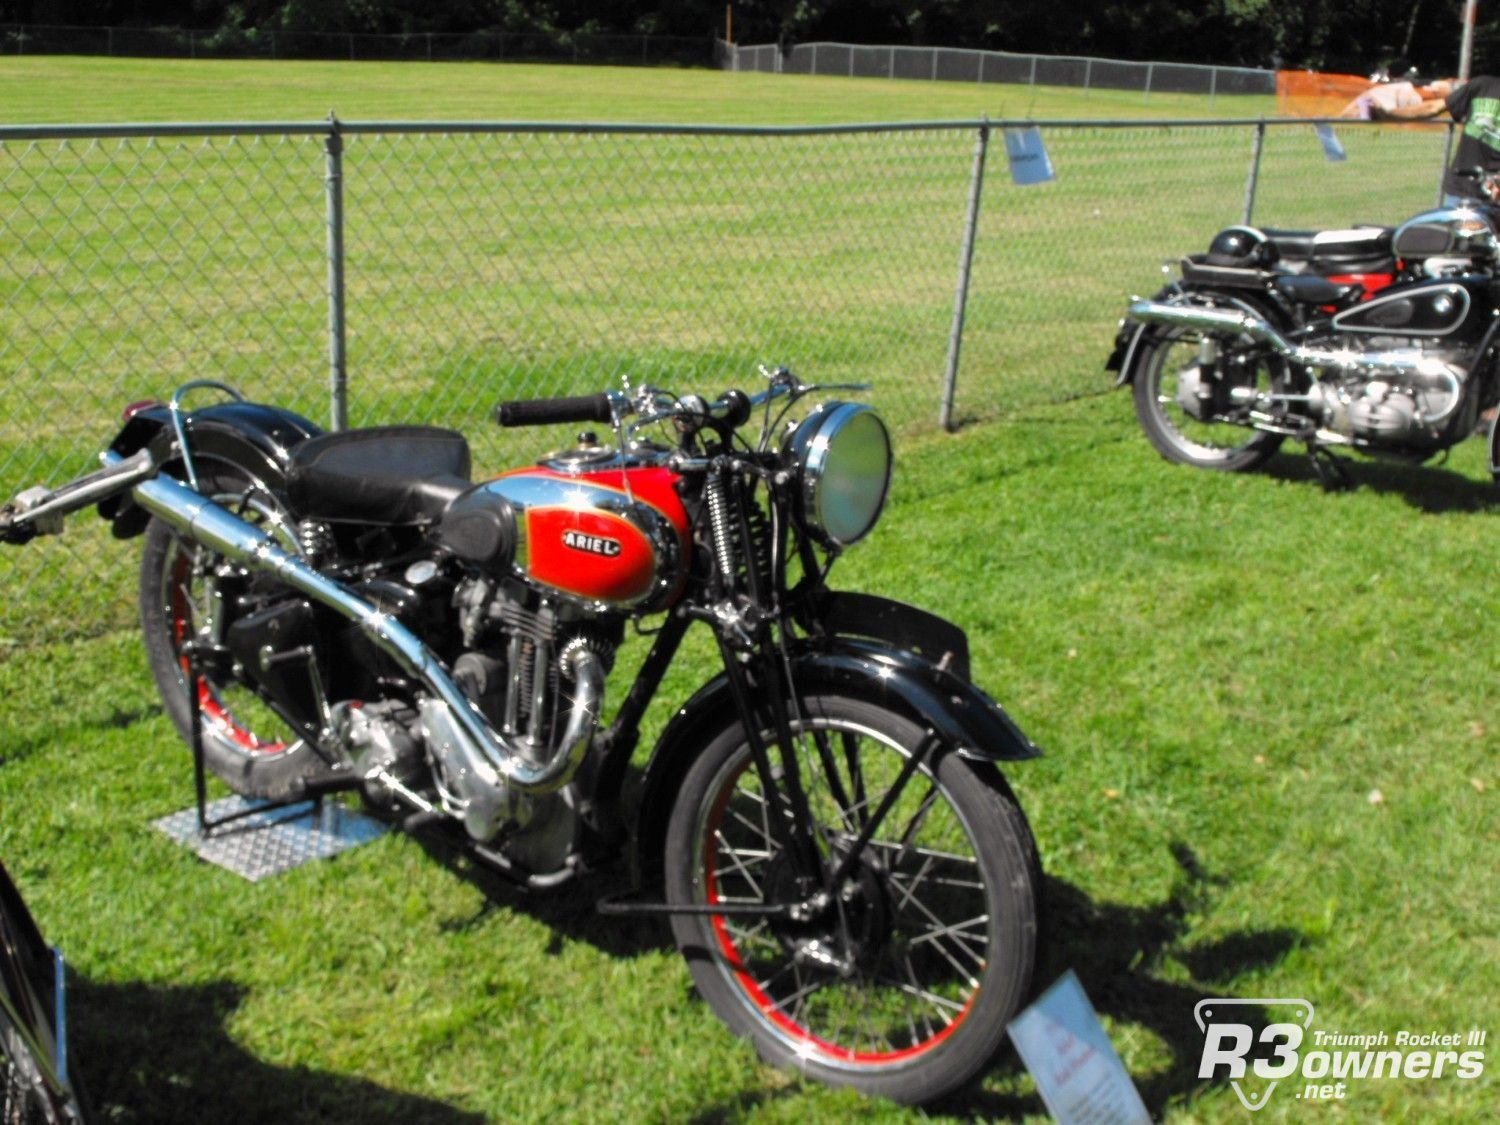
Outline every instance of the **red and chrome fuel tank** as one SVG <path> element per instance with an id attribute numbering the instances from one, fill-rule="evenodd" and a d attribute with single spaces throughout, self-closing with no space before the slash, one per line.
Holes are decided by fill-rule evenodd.
<path id="1" fill-rule="evenodd" d="M 681 590 L 690 556 L 688 515 L 676 488 L 681 476 L 665 466 L 628 458 L 610 449 L 586 446 L 547 457 L 534 466 L 511 471 L 479 487 L 485 492 L 505 499 L 514 514 L 516 542 L 511 571 L 543 592 L 592 607 L 649 612 L 667 607 Z"/>

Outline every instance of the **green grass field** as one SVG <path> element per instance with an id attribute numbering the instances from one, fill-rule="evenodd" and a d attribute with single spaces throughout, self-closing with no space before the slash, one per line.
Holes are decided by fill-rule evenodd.
<path id="1" fill-rule="evenodd" d="M 1181 1122 L 1247 1119 L 1232 1089 L 1199 1081 L 1194 1004 L 1204 997 L 1305 997 L 1325 1032 L 1500 1032 L 1500 897 L 1496 890 L 1500 656 L 1491 642 L 1496 499 L 1476 440 L 1438 467 L 1354 466 L 1355 491 L 1325 495 L 1290 451 L 1253 476 L 1220 476 L 1167 465 L 1150 450 L 1122 393 L 1047 401 L 1108 386 L 1099 368 L 1126 284 L 1150 285 L 1156 251 L 1238 209 L 1240 135 L 1206 162 L 1201 138 L 1163 129 L 1143 134 L 1081 133 L 1055 151 L 1066 227 L 1040 195 L 1000 188 L 987 202 L 962 407 L 977 422 L 950 436 L 916 424 L 904 432 L 893 501 L 880 529 L 841 564 L 836 584 L 906 598 L 952 617 L 970 632 L 976 678 L 1047 751 L 1009 773 L 1039 841 L 1047 877 L 1048 924 L 1038 985 L 1076 969 L 1155 1118 Z M 759 1065 L 698 1003 L 661 927 L 600 921 L 591 910 L 599 885 L 527 899 L 452 857 L 397 836 L 254 886 L 198 861 L 149 825 L 191 802 L 189 758 L 157 706 L 136 634 L 125 627 L 98 637 L 0 649 L 0 854 L 74 971 L 74 1048 L 104 1119 L 123 1122 L 962 1121 L 1045 1117 L 1031 1082 L 1008 1051 L 974 1094 L 922 1114 L 807 1085 Z M 10 120 L 291 119 L 380 116 L 830 121 L 1017 113 L 967 99 L 1018 94 L 921 85 L 691 73 L 458 66 L 204 64 L 0 59 Z M 1482 1121 L 1500 1113 L 1490 1060 L 1481 1078 L 1369 1079 L 1328 1104 L 1308 1105 L 1288 1081 L 1253 1120 Z M 631 293 L 596 294 L 561 223 L 533 235 L 563 263 L 552 290 L 608 309 L 620 363 L 638 348 L 662 367 L 714 352 L 714 339 L 676 338 L 671 283 L 639 287 L 652 319 L 629 336 Z M 1352 140 L 1349 169 L 1289 141 L 1267 214 L 1306 215 L 1356 197 L 1393 209 L 1411 184 L 1356 196 L 1361 143 L 1379 160 L 1411 142 L 1378 131 Z M 430 290 L 458 282 L 420 254 L 449 214 L 405 213 L 393 195 L 382 214 L 399 234 L 366 246 L 416 245 L 366 276 L 378 313 L 399 310 L 405 272 L 417 277 L 410 320 L 438 314 Z M 839 278 L 900 310 L 902 271 L 865 277 L 836 253 L 804 266 L 859 329 L 830 333 L 816 358 L 843 375 L 872 331 Z M 316 273 L 306 315 L 276 306 L 297 284 L 227 290 L 269 332 L 317 334 Z M 170 320 L 250 377 L 263 357 L 243 343 L 213 350 L 219 303 Z M 85 539 L 122 582 L 107 611 L 127 614 L 131 547 Z M 112 287 L 130 257 L 85 275 L 102 303 L 151 315 L 147 295 L 120 303 Z M 1051 91 L 1045 116 L 1120 116 L 1133 110 Z M 785 171 L 792 202 L 818 221 L 833 207 L 793 171 Z M 366 409 L 432 408 L 431 386 L 398 387 Z M 697 685 L 686 661 L 664 688 L 656 723 Z M 947 329 L 936 295 L 907 317 L 915 335 Z M 181 178 L 214 199 L 217 160 L 189 161 Z M 166 292 L 171 263 L 158 257 L 134 281 L 136 293 Z M 738 256 L 786 241 L 792 229 L 770 226 L 732 247 Z M 947 246 L 913 297 L 951 284 Z M 46 609 L 66 618 L 91 592 L 58 588 Z M 666 220 L 627 210 L 603 221 L 656 232 Z M 392 144 L 372 166 L 388 175 L 419 151 Z M 484 85 L 509 85 L 512 109 L 485 109 Z M 435 179 L 462 181 L 468 164 L 445 155 Z M 1315 173 L 1336 187 L 1331 204 L 1304 188 Z M 389 332 L 378 356 L 421 351 Z M 64 543 L 37 542 L 26 557 L 61 558 Z M 638 650 L 630 647 L 612 686 L 618 699 Z M 102 353 L 58 339 L 75 364 Z M 779 331 L 774 303 L 750 327 Z M 730 264 L 717 285 L 744 284 Z"/>
<path id="2" fill-rule="evenodd" d="M 0 122 L 253 121 L 319 120 L 333 110 L 344 120 L 587 121 L 683 123 L 794 124 L 991 118 L 1250 117 L 1274 114 L 1273 97 L 1225 96 L 1214 100 L 1182 95 L 1070 91 L 1057 88 L 892 81 L 686 70 L 479 64 L 320 63 L 0 57 Z"/>

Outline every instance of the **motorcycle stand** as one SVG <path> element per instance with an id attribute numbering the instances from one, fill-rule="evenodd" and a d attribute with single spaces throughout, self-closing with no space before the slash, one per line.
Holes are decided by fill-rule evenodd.
<path id="1" fill-rule="evenodd" d="M 181 651 L 186 659 L 185 673 L 188 698 L 198 831 L 201 838 L 207 840 L 215 830 L 235 822 L 254 817 L 264 818 L 266 813 L 311 803 L 311 812 L 315 820 L 321 820 L 323 812 L 323 798 L 326 792 L 350 790 L 358 787 L 357 780 L 347 777 L 335 777 L 304 785 L 303 790 L 293 796 L 279 800 L 257 801 L 238 811 L 211 820 L 208 811 L 206 772 L 201 725 L 202 717 L 199 693 L 195 687 L 199 680 L 201 647 L 197 642 L 189 640 L 182 645 Z"/>
<path id="2" fill-rule="evenodd" d="M 1353 481 L 1340 458 L 1336 457 L 1323 446 L 1309 443 L 1307 449 L 1310 464 L 1325 492 L 1345 491 L 1353 487 Z"/>
<path id="3" fill-rule="evenodd" d="M 325 859 L 375 839 L 386 831 L 385 825 L 367 815 L 321 800 L 325 793 L 359 787 L 358 779 L 348 772 L 309 779 L 308 783 L 281 800 L 265 801 L 234 795 L 209 801 L 202 727 L 203 715 L 196 687 L 212 649 L 185 645 L 182 651 L 189 698 L 196 805 L 152 822 L 177 843 L 187 846 L 201 858 L 252 882 L 295 868 L 314 859 Z"/>

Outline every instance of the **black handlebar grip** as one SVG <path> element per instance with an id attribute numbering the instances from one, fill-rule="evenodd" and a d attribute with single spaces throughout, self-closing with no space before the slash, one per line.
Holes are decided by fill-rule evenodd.
<path id="1" fill-rule="evenodd" d="M 31 523 L 18 523 L 14 520 L 20 513 L 9 503 L 0 508 L 0 543 L 20 545 L 28 542 L 37 535 L 37 529 Z"/>
<path id="2" fill-rule="evenodd" d="M 580 422 L 592 422 L 609 423 L 612 419 L 611 397 L 606 393 L 599 393 L 594 395 L 511 401 L 500 404 L 495 411 L 496 422 L 503 427 L 511 427 Z"/>

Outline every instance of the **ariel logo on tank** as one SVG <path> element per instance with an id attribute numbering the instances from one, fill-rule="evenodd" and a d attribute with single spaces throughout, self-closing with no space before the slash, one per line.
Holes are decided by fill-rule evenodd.
<path id="1" fill-rule="evenodd" d="M 613 558 L 622 554 L 622 546 L 618 540 L 604 536 L 587 534 L 574 530 L 564 531 L 562 538 L 564 546 L 580 551 L 607 558 Z"/>

